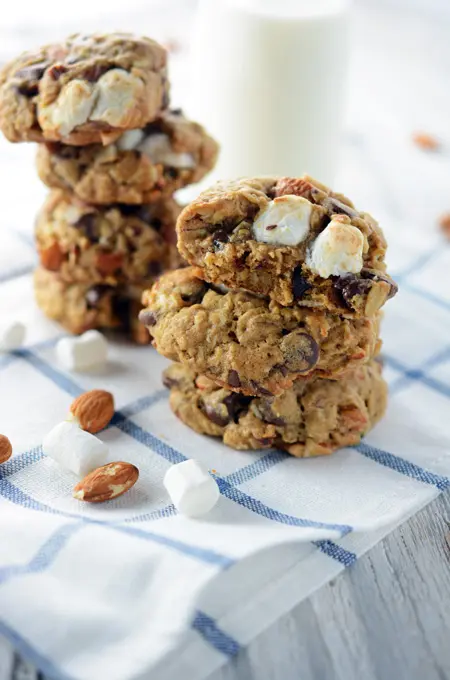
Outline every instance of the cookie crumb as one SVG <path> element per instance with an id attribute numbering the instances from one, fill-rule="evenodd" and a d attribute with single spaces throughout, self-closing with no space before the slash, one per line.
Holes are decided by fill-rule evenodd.
<path id="1" fill-rule="evenodd" d="M 414 144 L 424 150 L 437 150 L 440 146 L 440 144 L 436 137 L 424 132 L 414 132 L 412 136 L 412 140 Z"/>
<path id="2" fill-rule="evenodd" d="M 439 220 L 439 225 L 444 235 L 449 239 L 450 239 L 450 212 L 449 212 L 442 214 Z"/>

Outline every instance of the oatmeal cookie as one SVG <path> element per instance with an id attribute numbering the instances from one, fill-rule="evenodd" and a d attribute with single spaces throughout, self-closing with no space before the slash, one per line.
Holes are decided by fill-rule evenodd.
<path id="1" fill-rule="evenodd" d="M 163 112 L 160 117 L 142 129 L 125 131 L 115 142 L 105 146 L 98 144 L 78 147 L 57 143 L 39 144 L 37 155 L 37 167 L 40 178 L 49 187 L 70 190 L 82 200 L 92 204 L 124 203 L 129 204 L 150 203 L 170 196 L 177 190 L 200 180 L 214 167 L 219 147 L 200 125 L 185 118 L 180 110 Z"/>
<path id="2" fill-rule="evenodd" d="M 69 144 L 82 145 L 100 142 L 107 143 L 115 139 L 126 130 L 143 127 L 155 118 L 168 104 L 167 54 L 165 49 L 153 40 L 124 33 L 72 35 L 64 42 L 48 45 L 33 51 L 26 52 L 4 66 L 0 74 L 0 127 L 7 139 L 13 142 L 28 141 L 59 141 Z"/>
<path id="3" fill-rule="evenodd" d="M 326 311 L 297 306 L 284 307 L 269 299 L 242 291 L 223 291 L 199 278 L 203 272 L 194 266 L 163 274 L 150 291 L 145 291 L 143 297 L 144 308 L 139 317 L 148 328 L 158 352 L 170 359 L 178 362 L 232 390 L 252 395 L 276 395 L 291 387 L 296 378 L 337 377 L 367 361 L 379 351 L 379 315 L 368 319 L 346 319 Z"/>
<path id="4" fill-rule="evenodd" d="M 386 243 L 379 225 L 369 214 L 356 210 L 348 198 L 331 190 L 309 176 L 297 179 L 270 177 L 221 182 L 204 192 L 182 211 L 177 224 L 180 251 L 188 263 L 202 267 L 204 279 L 268 296 L 283 306 L 297 305 L 321 308 L 347 316 L 373 316 L 397 290 L 395 283 L 386 273 L 385 257 Z"/>
<path id="5" fill-rule="evenodd" d="M 307 457 L 330 454 L 337 449 L 359 443 L 361 437 L 369 431 L 384 414 L 387 400 L 387 386 L 381 374 L 381 365 L 375 360 L 348 373 L 338 381 L 319 378 L 308 381 L 296 381 L 290 389 L 278 396 L 248 397 L 221 387 L 208 378 L 197 374 L 182 364 L 172 364 L 164 373 L 163 383 L 170 389 L 170 405 L 176 416 L 192 429 L 199 433 L 222 438 L 225 444 L 236 449 L 262 449 L 275 447 L 297 457 Z"/>
<path id="6" fill-rule="evenodd" d="M 83 203 L 67 192 L 52 190 L 36 220 L 35 233 L 39 257 L 42 266 L 51 271 L 57 271 L 62 279 L 71 282 L 106 283 L 114 285 L 118 283 L 151 281 L 164 270 L 179 266 L 181 258 L 177 253 L 176 244 L 175 219 L 182 208 L 172 199 L 142 206 L 124 205 L 94 206 Z"/>
<path id="7" fill-rule="evenodd" d="M 73 333 L 80 334 L 91 329 L 117 329 L 128 333 L 134 341 L 140 344 L 149 344 L 148 334 L 138 321 L 138 314 L 142 307 L 140 300 L 142 293 L 142 287 L 134 285 L 113 286 L 102 284 L 95 285 L 79 283 L 68 283 L 61 278 L 57 272 L 51 272 L 39 266 L 34 273 L 34 286 L 36 302 L 45 315 L 51 319 L 60 323 L 64 328 Z"/>

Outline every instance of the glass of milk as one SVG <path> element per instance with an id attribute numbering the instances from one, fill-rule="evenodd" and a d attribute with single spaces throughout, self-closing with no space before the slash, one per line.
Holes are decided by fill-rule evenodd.
<path id="1" fill-rule="evenodd" d="M 326 183 L 333 183 L 338 160 L 346 85 L 349 44 L 348 26 L 349 0 L 200 0 L 192 38 L 191 80 L 187 105 L 188 113 L 204 125 L 221 144 L 221 153 L 213 178 L 234 178 L 239 176 L 272 174 L 298 176 L 306 171 Z"/>

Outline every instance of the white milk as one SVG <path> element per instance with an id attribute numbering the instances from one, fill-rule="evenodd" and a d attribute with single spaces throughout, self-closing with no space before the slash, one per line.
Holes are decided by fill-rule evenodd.
<path id="1" fill-rule="evenodd" d="M 205 125 L 221 144 L 221 154 L 213 178 L 230 178 L 246 175 L 276 174 L 297 176 L 307 172 L 327 183 L 333 183 L 338 157 L 343 107 L 345 95 L 349 36 L 347 30 L 348 0 L 201 0 L 192 38 L 192 78 L 187 112 Z"/>

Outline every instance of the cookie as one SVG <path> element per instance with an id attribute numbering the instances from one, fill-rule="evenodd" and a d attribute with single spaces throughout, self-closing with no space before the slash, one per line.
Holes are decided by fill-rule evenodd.
<path id="1" fill-rule="evenodd" d="M 299 179 L 270 177 L 220 182 L 202 194 L 181 212 L 177 225 L 180 252 L 189 263 L 202 267 L 204 279 L 268 296 L 283 306 L 297 305 L 321 308 L 347 316 L 373 316 L 397 290 L 395 283 L 386 273 L 385 256 L 386 244 L 382 231 L 375 220 L 366 213 L 357 211 L 349 199 L 332 191 L 308 176 Z"/>
<path id="2" fill-rule="evenodd" d="M 164 112 L 159 118 L 142 129 L 124 132 L 115 142 L 105 146 L 98 144 L 78 147 L 57 143 L 49 143 L 38 146 L 37 167 L 40 178 L 49 187 L 70 190 L 82 200 L 94 204 L 122 203 L 135 204 L 154 202 L 170 196 L 177 190 L 200 180 L 214 166 L 218 151 L 218 146 L 199 124 L 187 120 L 179 110 Z"/>
<path id="3" fill-rule="evenodd" d="M 116 329 L 128 333 L 134 341 L 140 344 L 149 344 L 148 334 L 138 321 L 138 314 L 142 307 L 140 300 L 142 293 L 142 287 L 130 285 L 126 286 L 112 286 L 101 284 L 96 285 L 79 283 L 68 283 L 61 278 L 57 272 L 51 272 L 39 266 L 34 273 L 34 286 L 36 302 L 46 316 L 59 323 L 66 329 L 75 334 L 80 334 L 91 329 Z"/>
<path id="4" fill-rule="evenodd" d="M 181 207 L 172 199 L 142 206 L 113 205 L 104 207 L 85 204 L 75 198 L 72 194 L 58 190 L 52 190 L 37 218 L 35 232 L 39 257 L 42 266 L 51 271 L 57 271 L 63 280 L 70 282 L 105 283 L 114 285 L 118 283 L 151 281 L 164 270 L 179 265 L 181 259 L 176 250 L 175 221 Z"/>
<path id="5" fill-rule="evenodd" d="M 28 141 L 59 141 L 69 144 L 81 145 L 112 141 L 126 130 L 143 127 L 155 118 L 168 104 L 167 54 L 164 48 L 151 39 L 123 33 L 112 34 L 72 35 L 65 42 L 48 45 L 33 51 L 26 52 L 4 66 L 0 73 L 0 127 L 7 139 L 13 142 Z"/>
<path id="6" fill-rule="evenodd" d="M 219 386 L 208 378 L 197 374 L 181 364 L 172 364 L 164 373 L 163 383 L 170 388 L 170 404 L 175 415 L 189 427 L 199 433 L 222 438 L 225 444 L 238 450 L 277 448 L 297 457 L 307 457 L 330 454 L 337 449 L 357 444 L 385 413 L 387 398 L 387 386 L 381 375 L 381 365 L 375 360 L 348 373 L 338 381 L 319 378 L 308 381 L 296 381 L 290 389 L 278 396 L 247 397 Z"/>
<path id="7" fill-rule="evenodd" d="M 194 267 L 188 267 L 162 275 L 152 289 L 144 292 L 143 299 L 144 308 L 139 317 L 148 328 L 158 352 L 170 359 L 178 362 L 232 390 L 251 395 L 276 395 L 291 387 L 295 378 L 337 377 L 367 361 L 379 351 L 379 315 L 369 319 L 347 319 L 326 311 L 297 306 L 283 307 L 269 299 L 242 291 L 224 291 L 200 279 L 202 271 Z"/>

